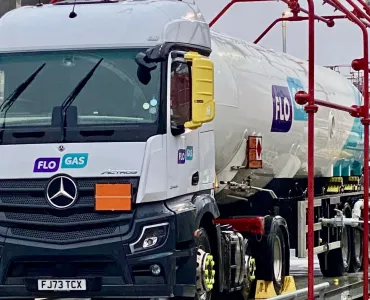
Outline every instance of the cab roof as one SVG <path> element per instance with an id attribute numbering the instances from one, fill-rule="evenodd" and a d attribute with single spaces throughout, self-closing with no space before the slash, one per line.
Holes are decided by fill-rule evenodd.
<path id="1" fill-rule="evenodd" d="M 211 48 L 211 42 L 209 26 L 205 21 L 203 16 L 195 5 L 181 1 L 173 0 L 110 0 L 106 1 L 96 0 L 76 0 L 75 11 L 77 15 L 74 19 L 69 17 L 73 8 L 74 0 L 54 4 L 35 6 L 26 6 L 10 11 L 0 19 L 0 52 L 12 52 L 77 49 L 96 49 L 142 47 L 149 47 L 168 42 L 175 42 L 191 44 Z"/>

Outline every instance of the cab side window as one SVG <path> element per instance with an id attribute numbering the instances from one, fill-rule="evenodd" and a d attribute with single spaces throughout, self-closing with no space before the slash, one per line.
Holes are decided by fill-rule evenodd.
<path id="1" fill-rule="evenodd" d="M 170 97 L 171 115 L 171 126 L 177 127 L 182 126 L 187 122 L 191 120 L 191 91 L 190 68 L 186 62 L 180 62 L 176 61 L 172 63 L 171 70 L 171 93 Z"/>

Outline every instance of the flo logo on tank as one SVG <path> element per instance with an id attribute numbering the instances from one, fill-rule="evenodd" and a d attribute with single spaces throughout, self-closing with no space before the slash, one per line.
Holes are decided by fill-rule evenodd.
<path id="1" fill-rule="evenodd" d="M 305 91 L 305 90 L 300 80 L 296 78 L 288 77 L 287 76 L 287 80 L 289 91 L 290 89 L 290 94 L 293 104 L 294 116 L 294 120 L 297 121 L 307 121 L 308 119 L 308 115 L 305 111 L 303 105 L 299 105 L 295 100 L 295 94 L 299 91 Z"/>
<path id="2" fill-rule="evenodd" d="M 292 102 L 289 91 L 288 87 L 273 85 L 272 88 L 273 112 L 272 119 L 271 132 L 289 132 L 292 124 Z"/>
<path id="3" fill-rule="evenodd" d="M 71 169 L 82 168 L 86 167 L 88 160 L 88 153 L 68 153 L 70 154 L 65 154 L 62 158 L 58 157 L 45 157 L 37 158 L 34 163 L 34 167 L 33 172 L 46 172 L 50 173 L 55 172 L 59 169 Z"/>

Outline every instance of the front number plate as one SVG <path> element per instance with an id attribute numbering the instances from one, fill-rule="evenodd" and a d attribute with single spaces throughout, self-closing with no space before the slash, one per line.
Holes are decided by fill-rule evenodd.
<path id="1" fill-rule="evenodd" d="M 44 279 L 46 280 L 38 280 L 38 290 L 41 291 L 69 291 L 80 290 L 85 291 L 86 289 L 86 280 L 84 279 L 73 279 L 67 280 L 69 279 L 58 280 L 54 279 L 50 280 L 48 279 Z"/>

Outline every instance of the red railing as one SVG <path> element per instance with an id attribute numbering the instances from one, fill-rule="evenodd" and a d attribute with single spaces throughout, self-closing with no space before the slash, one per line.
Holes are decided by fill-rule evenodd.
<path id="1" fill-rule="evenodd" d="M 366 3 L 362 0 L 356 0 L 362 5 L 362 9 L 351 0 L 345 0 L 353 9 L 352 13 L 338 0 L 324 0 L 324 4 L 328 4 L 332 6 L 337 10 L 341 11 L 344 15 L 322 16 L 315 15 L 315 6 L 313 0 L 307 0 L 308 6 L 308 10 L 301 8 L 297 0 L 282 0 L 290 9 L 293 16 L 289 18 L 279 18 L 270 24 L 255 41 L 256 44 L 278 23 L 282 21 L 299 21 L 308 20 L 309 28 L 308 74 L 308 94 L 304 91 L 299 91 L 295 96 L 295 100 L 298 104 L 305 105 L 305 110 L 308 115 L 308 203 L 307 212 L 308 234 L 308 299 L 314 299 L 314 186 L 314 115 L 318 110 L 319 105 L 347 112 L 354 117 L 360 117 L 364 128 L 364 207 L 363 258 L 363 294 L 368 299 L 368 242 L 369 230 L 368 226 L 369 196 L 369 122 L 369 85 L 368 40 L 367 27 L 370 27 L 370 9 Z M 315 20 L 324 22 L 330 27 L 334 27 L 334 19 L 348 19 L 360 27 L 363 34 L 363 58 L 353 60 L 352 67 L 355 71 L 363 70 L 364 78 L 363 82 L 365 94 L 363 92 L 364 100 L 362 107 L 355 106 L 348 107 L 321 100 L 315 98 L 314 88 L 315 70 L 314 66 L 315 62 Z M 271 0 L 231 0 L 216 16 L 209 24 L 211 28 L 234 4 L 245 2 L 266 2 Z M 297 15 L 301 12 L 309 15 L 305 17 Z"/>
<path id="2" fill-rule="evenodd" d="M 351 65 L 333 65 L 329 66 L 324 66 L 332 70 L 337 72 L 348 79 L 353 85 L 357 87 L 357 88 L 361 93 L 362 95 L 365 91 L 364 90 L 364 74 L 362 70 L 356 71 L 354 70 Z M 370 91 L 366 91 L 369 92 L 370 92 Z"/>

